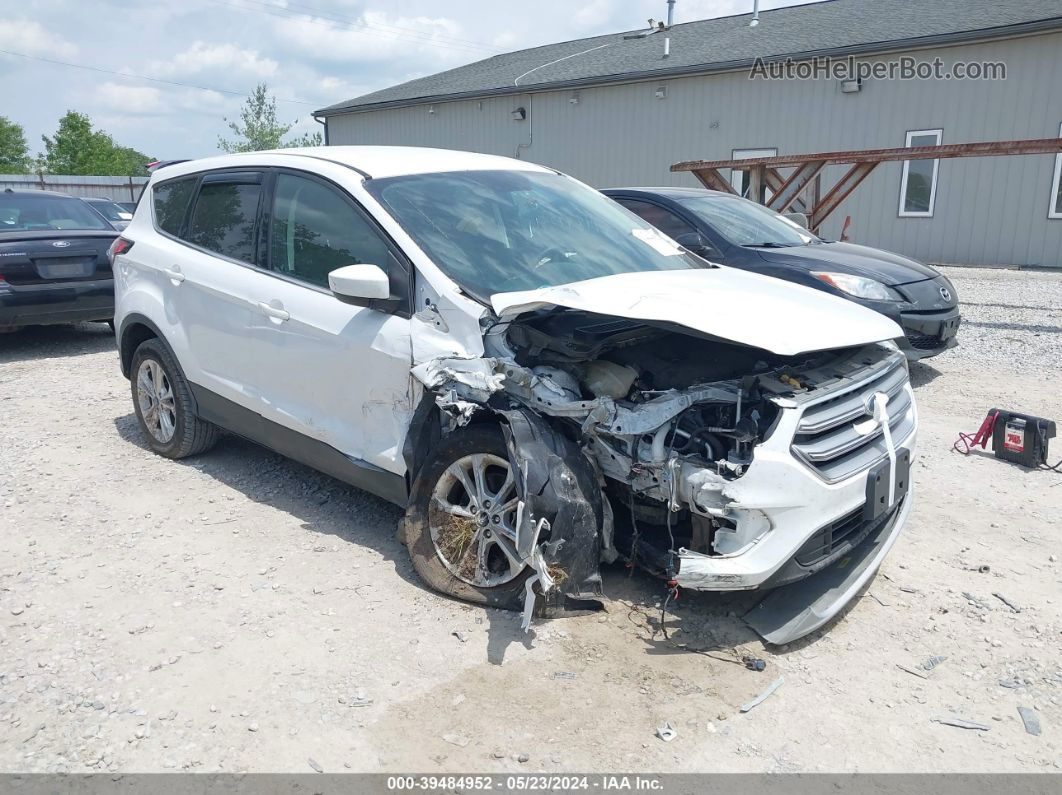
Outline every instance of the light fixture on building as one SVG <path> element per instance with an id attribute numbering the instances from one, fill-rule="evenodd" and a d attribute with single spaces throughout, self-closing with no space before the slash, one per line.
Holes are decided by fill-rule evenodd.
<path id="1" fill-rule="evenodd" d="M 861 78 L 855 78 L 857 79 L 842 81 L 841 84 L 841 89 L 842 93 L 857 93 L 861 91 L 862 82 Z"/>
<path id="2" fill-rule="evenodd" d="M 435 111 L 434 106 L 430 104 L 427 111 L 429 115 L 434 115 Z"/>
<path id="3" fill-rule="evenodd" d="M 668 90 L 666 85 L 661 85 L 656 88 L 654 94 L 655 98 L 659 99 L 663 99 L 667 97 Z"/>
<path id="4" fill-rule="evenodd" d="M 515 121 L 522 121 L 526 119 L 526 111 L 524 107 L 519 107 L 511 111 L 511 118 Z"/>
<path id="5" fill-rule="evenodd" d="M 578 92 L 572 92 L 569 99 L 569 103 L 573 105 L 579 105 L 580 97 Z"/>

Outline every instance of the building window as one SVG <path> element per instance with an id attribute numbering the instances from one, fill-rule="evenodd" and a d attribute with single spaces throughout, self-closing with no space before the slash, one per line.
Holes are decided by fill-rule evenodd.
<path id="1" fill-rule="evenodd" d="M 934 212 L 935 195 L 939 160 L 924 160 L 904 161 L 901 185 L 899 215 L 903 217 L 932 217 Z M 911 131 L 906 134 L 906 148 L 941 145 L 942 130 L 931 130 Z"/>
<path id="2" fill-rule="evenodd" d="M 732 150 L 732 159 L 741 159 L 775 157 L 778 153 L 777 148 L 762 148 L 758 149 L 738 149 Z M 748 172 L 735 169 L 731 169 L 730 183 L 739 196 L 748 198 L 749 183 Z M 768 189 L 766 195 L 766 200 L 770 201 L 772 194 Z"/>
<path id="3" fill-rule="evenodd" d="M 1062 153 L 1058 153 L 1055 159 L 1055 165 L 1052 183 L 1051 202 L 1049 209 L 1049 218 L 1056 219 L 1062 219 Z M 1060 125 L 1060 137 L 1062 137 L 1062 125 Z"/>

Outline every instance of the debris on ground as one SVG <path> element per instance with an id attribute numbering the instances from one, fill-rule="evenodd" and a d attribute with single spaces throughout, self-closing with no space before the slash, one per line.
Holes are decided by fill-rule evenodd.
<path id="1" fill-rule="evenodd" d="M 312 758 L 308 758 L 307 761 L 309 765 L 312 769 L 318 773 L 323 773 L 323 768 L 317 761 Z"/>
<path id="2" fill-rule="evenodd" d="M 779 677 L 758 696 L 740 707 L 740 713 L 747 713 L 764 701 L 778 689 L 784 683 L 784 677 Z"/>
<path id="3" fill-rule="evenodd" d="M 766 664 L 762 659 L 750 656 L 742 656 L 742 661 L 746 668 L 750 670 L 761 672 L 765 670 Z"/>
<path id="4" fill-rule="evenodd" d="M 559 679 L 570 680 L 574 680 L 577 678 L 577 674 L 575 672 L 565 671 L 557 671 L 552 674 L 552 678 L 555 680 Z"/>
<path id="5" fill-rule="evenodd" d="M 987 731 L 991 728 L 988 726 L 957 717 L 945 717 L 943 718 L 933 718 L 932 721 L 948 726 L 971 730 Z"/>
<path id="6" fill-rule="evenodd" d="M 1018 706 L 1017 710 L 1023 722 L 1025 730 L 1029 735 L 1037 736 L 1041 736 L 1041 728 L 1039 718 L 1036 712 L 1030 708 L 1022 706 Z"/>
<path id="7" fill-rule="evenodd" d="M 927 672 L 932 670 L 947 660 L 947 656 L 933 656 L 922 663 L 920 667 Z"/>
<path id="8" fill-rule="evenodd" d="M 922 672 L 910 667 L 898 663 L 897 666 L 900 669 L 908 673 L 923 679 L 928 679 L 928 677 Z"/>
<path id="9" fill-rule="evenodd" d="M 451 633 L 454 637 L 456 637 L 460 642 L 464 643 L 468 641 L 469 637 L 468 633 L 461 631 L 455 631 Z"/>
<path id="10" fill-rule="evenodd" d="M 469 738 L 463 736 L 455 733 L 442 734 L 442 739 L 448 743 L 462 748 L 466 747 L 470 742 Z"/>
<path id="11" fill-rule="evenodd" d="M 993 592 L 993 596 L 994 596 L 1001 601 L 1015 613 L 1021 613 L 1021 608 L 1016 605 L 1006 598 L 1005 596 L 998 592 Z"/>
<path id="12" fill-rule="evenodd" d="M 677 736 L 677 732 L 671 724 L 670 722 L 665 722 L 664 725 L 656 729 L 656 735 L 665 742 L 672 742 Z"/>

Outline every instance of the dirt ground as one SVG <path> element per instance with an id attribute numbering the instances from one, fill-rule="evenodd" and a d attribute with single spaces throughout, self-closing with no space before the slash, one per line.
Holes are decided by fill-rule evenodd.
<path id="1" fill-rule="evenodd" d="M 607 612 L 536 624 L 530 637 L 520 632 L 517 615 L 467 606 L 426 591 L 394 536 L 398 509 L 237 438 L 226 438 L 208 455 L 178 463 L 154 456 L 142 445 L 110 332 L 102 325 L 32 329 L 0 338 L 0 771 L 483 771 L 1056 771 L 1062 768 L 1062 541 L 1062 473 L 1029 472 L 980 454 L 964 458 L 950 450 L 958 430 L 974 432 L 989 407 L 1001 406 L 1062 420 L 1062 293 L 1059 275 L 990 271 L 952 271 L 968 320 L 962 347 L 912 369 L 921 416 L 916 503 L 909 525 L 869 590 L 842 618 L 796 645 L 766 649 L 738 617 L 755 598 L 686 593 L 659 633 L 660 582 L 617 566 L 606 571 Z M 781 676 L 782 687 L 747 715 L 738 708 Z M 1017 707 L 1034 709 L 1043 728 L 1040 737 L 1025 732 Z M 749 671 L 738 661 L 746 653 L 765 658 L 767 671 Z M 936 723 L 953 715 L 989 728 L 985 731 Z M 669 744 L 654 735 L 666 720 L 678 731 Z M 947 658 L 929 672 L 917 667 L 935 655 Z M 1062 440 L 1055 440 L 1052 458 L 1062 458 Z"/>

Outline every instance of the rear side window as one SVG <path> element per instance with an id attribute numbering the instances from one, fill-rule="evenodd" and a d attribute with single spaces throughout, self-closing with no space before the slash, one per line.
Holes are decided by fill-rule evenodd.
<path id="1" fill-rule="evenodd" d="M 156 223 L 160 229 L 176 237 L 180 234 L 188 204 L 191 198 L 195 183 L 195 177 L 158 184 L 152 190 Z"/>
<path id="2" fill-rule="evenodd" d="M 211 181 L 202 183 L 191 218 L 186 238 L 189 242 L 231 258 L 249 263 L 254 261 L 255 245 L 255 224 L 261 190 L 261 185 L 242 182 Z"/>
<path id="3" fill-rule="evenodd" d="M 364 217 L 335 190 L 317 181 L 281 172 L 277 177 L 270 238 L 271 269 L 317 286 L 328 287 L 328 273 L 337 268 L 354 264 L 375 264 L 387 271 L 389 254 L 387 244 Z"/>

